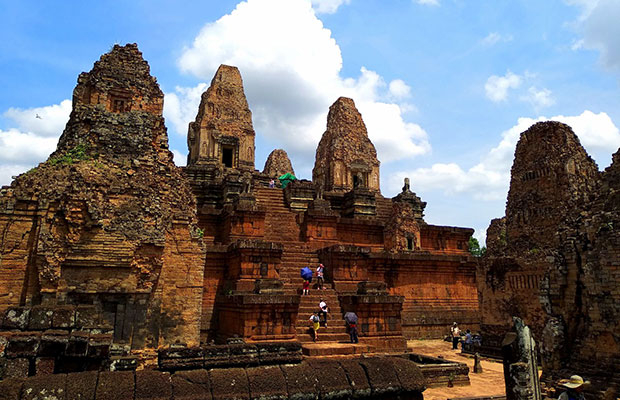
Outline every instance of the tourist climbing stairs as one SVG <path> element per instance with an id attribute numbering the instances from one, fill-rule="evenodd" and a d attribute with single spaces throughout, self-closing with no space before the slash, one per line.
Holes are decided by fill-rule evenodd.
<path id="1" fill-rule="evenodd" d="M 300 274 L 302 268 L 309 267 L 315 272 L 309 295 L 300 297 L 298 319 L 296 323 L 297 339 L 301 342 L 304 355 L 309 356 L 326 356 L 358 354 L 371 351 L 370 346 L 359 344 L 355 345 L 351 343 L 341 311 L 337 294 L 330 283 L 324 284 L 325 290 L 317 290 L 316 270 L 319 260 L 316 251 L 308 247 L 306 243 L 300 241 L 300 229 L 296 212 L 291 211 L 285 204 L 283 189 L 258 187 L 255 193 L 258 204 L 266 209 L 264 240 L 280 243 L 284 246 L 279 270 L 279 274 L 284 284 L 285 293 L 301 295 L 303 281 Z M 318 311 L 321 298 L 327 303 L 330 309 L 327 326 L 323 326 L 322 321 L 317 343 L 313 342 L 313 335 L 309 318 L 314 311 Z"/>

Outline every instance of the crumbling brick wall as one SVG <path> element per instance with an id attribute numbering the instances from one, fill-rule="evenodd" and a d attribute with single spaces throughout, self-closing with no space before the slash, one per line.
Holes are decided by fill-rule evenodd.
<path id="1" fill-rule="evenodd" d="M 3 233 L 1 245 L 0 285 L 7 294 L 0 297 L 0 310 L 12 305 L 55 304 L 95 304 L 117 314 L 118 318 L 141 328 L 139 338 L 129 338 L 130 343 L 151 346 L 178 341 L 197 342 L 199 337 L 204 256 L 200 238 L 195 233 L 196 214 L 194 197 L 179 170 L 173 163 L 162 113 L 163 95 L 136 45 L 116 46 L 98 61 L 90 72 L 81 74 L 74 92 L 72 113 L 56 149 L 45 162 L 16 178 L 9 188 L 4 188 L 0 196 L 0 229 Z"/>

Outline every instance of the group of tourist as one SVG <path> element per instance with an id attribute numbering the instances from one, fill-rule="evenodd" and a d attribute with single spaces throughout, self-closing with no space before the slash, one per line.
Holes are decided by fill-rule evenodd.
<path id="1" fill-rule="evenodd" d="M 328 320 L 329 307 L 323 298 L 321 298 L 319 304 L 319 309 L 310 316 L 309 320 L 312 324 L 313 336 L 315 343 L 318 339 L 318 332 L 321 327 L 321 315 L 323 318 L 323 325 L 326 329 L 328 325 L 327 319 Z M 359 343 L 357 327 L 358 316 L 353 312 L 348 312 L 343 316 L 347 325 L 351 343 Z"/>
<path id="2" fill-rule="evenodd" d="M 467 345 L 473 344 L 473 337 L 471 332 L 468 328 L 463 336 L 457 322 L 454 322 L 450 329 L 452 342 L 453 350 L 458 350 L 458 344 L 461 343 L 463 349 Z"/>
<path id="3" fill-rule="evenodd" d="M 327 328 L 328 324 L 328 320 L 329 308 L 324 298 L 320 298 L 318 310 L 316 311 L 310 316 L 309 321 L 311 322 L 313 334 L 313 339 L 316 343 L 318 339 L 318 332 L 321 327 L 321 316 L 323 321 L 323 327 Z M 356 314 L 352 312 L 347 312 L 344 317 L 350 337 L 351 343 L 359 343 L 357 328 L 357 322 L 358 318 Z M 302 291 L 302 295 L 308 295 L 309 293 L 310 282 L 312 278 L 312 271 L 307 268 L 303 268 L 301 274 L 304 281 Z M 316 269 L 317 283 L 317 290 L 325 290 L 324 283 L 325 266 L 320 262 Z"/>
<path id="4" fill-rule="evenodd" d="M 317 290 L 325 290 L 324 283 L 324 275 L 325 269 L 324 265 L 320 263 L 316 269 L 317 281 Z M 304 273 L 309 269 L 305 268 L 306 269 L 302 269 L 302 277 L 304 280 L 302 288 L 302 295 L 309 295 L 310 282 L 312 278 L 311 272 Z"/>

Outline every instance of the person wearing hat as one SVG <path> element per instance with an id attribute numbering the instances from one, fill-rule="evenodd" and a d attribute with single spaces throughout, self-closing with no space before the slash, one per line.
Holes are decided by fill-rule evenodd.
<path id="1" fill-rule="evenodd" d="M 584 385 L 589 384 L 589 381 L 584 381 L 582 377 L 578 375 L 573 375 L 568 379 L 564 379 L 560 381 L 560 385 L 568 389 L 559 395 L 558 400 L 585 400 L 583 393 L 582 393 Z"/>

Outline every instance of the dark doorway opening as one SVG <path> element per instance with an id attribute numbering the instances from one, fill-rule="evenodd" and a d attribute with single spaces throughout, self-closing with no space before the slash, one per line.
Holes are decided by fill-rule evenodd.
<path id="1" fill-rule="evenodd" d="M 407 238 L 407 249 L 409 250 L 413 250 L 413 238 Z"/>
<path id="2" fill-rule="evenodd" d="M 233 149 L 228 147 L 223 147 L 222 161 L 225 166 L 225 167 L 232 168 L 233 166 Z"/>
<path id="3" fill-rule="evenodd" d="M 359 179 L 357 175 L 353 175 L 353 187 L 355 188 L 359 187 L 360 181 L 359 183 Z"/>

